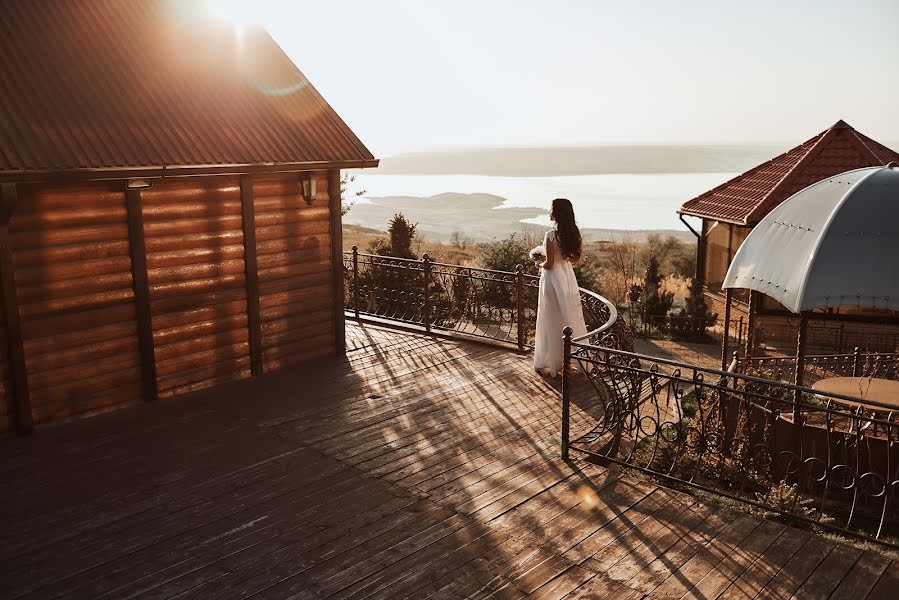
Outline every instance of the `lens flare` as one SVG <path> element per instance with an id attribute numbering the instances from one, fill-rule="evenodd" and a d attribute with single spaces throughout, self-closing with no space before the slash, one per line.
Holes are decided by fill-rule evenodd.
<path id="1" fill-rule="evenodd" d="M 600 502 L 597 493 L 591 487 L 584 485 L 577 490 L 577 495 L 582 506 L 589 510 L 593 510 L 599 506 Z"/>

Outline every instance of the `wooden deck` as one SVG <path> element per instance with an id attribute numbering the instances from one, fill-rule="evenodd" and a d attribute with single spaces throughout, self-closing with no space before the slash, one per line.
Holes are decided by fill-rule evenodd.
<path id="1" fill-rule="evenodd" d="M 374 327 L 348 326 L 348 359 L 324 361 L 288 372 L 41 430 L 29 438 L 0 440 L 0 523 L 0 598 L 486 598 L 788 598 L 899 598 L 899 563 L 744 513 L 707 507 L 696 499 L 582 462 L 566 463 L 558 459 L 558 389 L 534 374 L 526 356 L 480 344 L 440 340 Z M 575 398 L 575 428 L 591 406 Z"/>

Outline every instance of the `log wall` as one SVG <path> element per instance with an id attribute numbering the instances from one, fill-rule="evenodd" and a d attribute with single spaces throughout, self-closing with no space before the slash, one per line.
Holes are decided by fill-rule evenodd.
<path id="1" fill-rule="evenodd" d="M 138 314 L 131 254 L 124 181 L 64 186 L 20 185 L 9 234 L 32 417 L 36 424 L 111 408 L 145 399 L 143 357 L 146 353 L 155 366 L 155 381 L 146 388 L 161 398 L 251 376 L 251 356 L 261 357 L 255 371 L 265 372 L 335 352 L 328 174 L 315 173 L 317 193 L 310 207 L 302 197 L 299 175 L 190 177 L 156 181 L 138 194 L 145 251 L 151 345 L 140 346 L 138 331 Z M 16 402 L 10 398 L 11 380 L 7 329 L 0 309 L 0 430 L 13 428 Z M 245 249 L 244 226 L 255 219 L 255 257 Z M 259 347 L 253 355 L 249 330 L 253 311 L 258 309 Z M 258 304 L 250 301 L 247 288 L 254 289 L 258 279 Z"/>
<path id="2" fill-rule="evenodd" d="M 0 295 L 0 432 L 9 431 L 15 427 L 15 406 L 13 394 L 11 392 L 11 374 L 8 350 L 7 326 L 2 295 Z"/>
<path id="3" fill-rule="evenodd" d="M 328 186 L 326 174 L 316 174 L 316 196 L 311 206 L 307 206 L 301 195 L 299 179 L 295 178 L 255 180 L 253 193 L 255 217 L 263 362 L 263 371 L 267 372 L 312 358 L 334 353 L 330 251 Z"/>
<path id="4" fill-rule="evenodd" d="M 216 177 L 195 179 L 176 179 L 155 184 L 141 194 L 147 261 L 150 307 L 157 376 L 157 390 L 160 397 L 171 396 L 231 380 L 250 377 L 247 320 L 247 303 L 239 178 Z"/>
<path id="5" fill-rule="evenodd" d="M 32 416 L 36 424 L 85 412 L 99 411 L 142 399 L 140 363 L 137 341 L 127 221 L 122 183 L 63 188 L 20 186 L 17 206 L 9 225 L 14 267 L 15 290 L 21 327 Z"/>

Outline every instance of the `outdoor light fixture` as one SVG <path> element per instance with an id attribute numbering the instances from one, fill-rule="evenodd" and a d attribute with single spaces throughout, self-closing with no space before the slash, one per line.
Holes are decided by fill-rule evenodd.
<path id="1" fill-rule="evenodd" d="M 316 192 L 316 185 L 315 180 L 311 173 L 301 173 L 300 180 L 302 187 L 302 194 L 307 206 L 311 206 L 315 198 Z"/>
<path id="2" fill-rule="evenodd" d="M 126 189 L 138 189 L 149 188 L 152 184 L 152 180 L 148 179 L 130 179 L 126 181 Z"/>

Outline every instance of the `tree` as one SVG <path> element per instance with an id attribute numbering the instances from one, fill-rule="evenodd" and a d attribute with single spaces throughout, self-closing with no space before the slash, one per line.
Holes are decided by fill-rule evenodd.
<path id="1" fill-rule="evenodd" d="M 605 244 L 605 253 L 608 258 L 609 268 L 604 271 L 602 287 L 603 291 L 611 301 L 617 304 L 624 302 L 630 287 L 634 284 L 637 277 L 637 267 L 639 260 L 639 246 L 630 234 L 625 234 Z"/>
<path id="2" fill-rule="evenodd" d="M 349 186 L 356 180 L 356 176 L 348 172 L 342 172 L 340 183 L 341 205 L 341 216 L 346 215 L 356 202 L 356 198 L 364 196 L 368 190 L 362 189 L 352 192 L 352 196 L 348 198 L 347 194 Z"/>
<path id="3" fill-rule="evenodd" d="M 679 311 L 673 332 L 675 336 L 695 339 L 705 337 L 705 330 L 714 325 L 717 320 L 717 314 L 712 313 L 705 300 L 702 283 L 699 278 L 692 278 L 688 296 L 685 303 L 685 308 Z"/>
<path id="4" fill-rule="evenodd" d="M 419 258 L 411 248 L 415 239 L 415 230 L 418 224 L 411 224 L 402 213 L 396 213 L 391 219 L 388 225 L 388 239 L 380 238 L 373 240 L 369 246 L 371 253 L 381 256 L 386 256 L 416 260 Z"/>
<path id="5" fill-rule="evenodd" d="M 642 306 L 641 307 L 644 321 L 659 325 L 664 326 L 664 321 L 673 303 L 673 293 L 661 291 L 662 276 L 660 272 L 658 259 L 654 255 L 650 255 L 648 261 L 643 284 Z"/>
<path id="6" fill-rule="evenodd" d="M 459 231 L 455 229 L 452 233 L 450 237 L 450 244 L 454 246 L 460 250 L 466 250 L 468 246 L 472 244 L 472 241 L 470 237 L 465 235 Z"/>
<path id="7" fill-rule="evenodd" d="M 604 272 L 600 252 L 594 247 L 585 247 L 580 261 L 573 266 L 576 278 L 580 287 L 599 293 L 603 293 L 601 286 L 602 277 Z"/>

